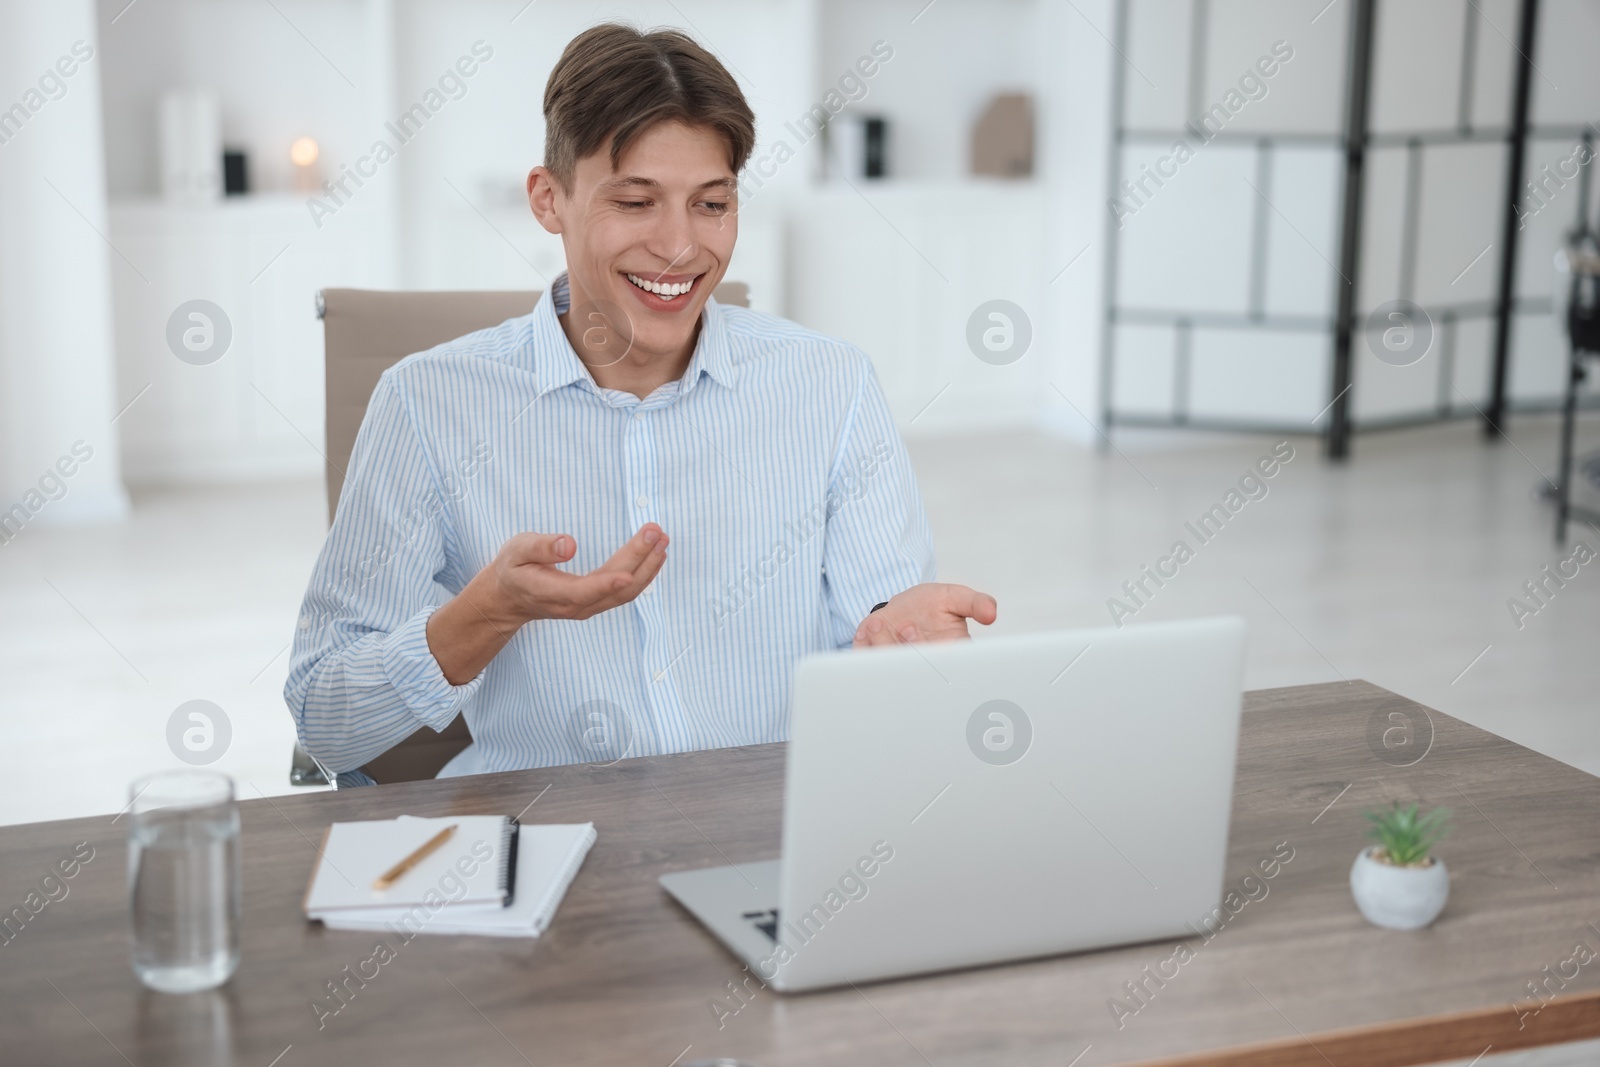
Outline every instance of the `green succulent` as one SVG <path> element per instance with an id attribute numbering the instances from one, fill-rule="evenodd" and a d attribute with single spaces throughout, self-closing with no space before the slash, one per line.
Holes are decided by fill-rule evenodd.
<path id="1" fill-rule="evenodd" d="M 1436 808 L 1424 815 L 1420 815 L 1417 803 L 1403 808 L 1396 801 L 1389 810 L 1368 811 L 1365 816 L 1372 824 L 1367 835 L 1377 842 L 1390 863 L 1400 866 L 1416 866 L 1424 864 L 1428 860 L 1431 850 L 1446 834 L 1451 812 L 1446 808 Z"/>

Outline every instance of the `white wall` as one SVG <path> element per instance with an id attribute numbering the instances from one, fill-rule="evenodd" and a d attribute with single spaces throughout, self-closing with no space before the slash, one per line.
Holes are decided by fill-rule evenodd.
<path id="1" fill-rule="evenodd" d="M 965 177 L 969 170 L 971 129 L 988 100 L 999 92 L 1036 90 L 1041 56 L 1033 46 L 1039 15 L 1035 0 L 1001 0 L 941 2 L 918 14 L 926 0 L 823 0 L 815 78 L 821 92 L 832 86 L 879 40 L 894 49 L 894 56 L 869 83 L 866 97 L 847 108 L 863 115 L 881 115 L 889 120 L 888 174 L 903 180 L 953 181 Z"/>
<path id="2" fill-rule="evenodd" d="M 0 2 L 0 105 L 7 123 L 0 149 L 0 510 L 10 521 L 0 542 L 27 535 L 29 525 L 120 517 L 128 506 L 120 478 L 118 435 L 112 421 L 129 394 L 120 393 L 113 371 L 111 301 L 113 271 L 121 285 L 142 286 L 145 282 L 108 246 L 101 115 L 98 102 L 103 53 L 89 0 L 65 0 L 47 5 L 7 0 Z"/>
<path id="3" fill-rule="evenodd" d="M 542 288 L 562 267 L 559 239 L 545 233 L 530 215 L 520 189 L 527 171 L 542 160 L 544 133 L 542 102 L 545 81 L 566 43 L 581 30 L 608 17 L 648 27 L 666 23 L 690 30 L 727 62 L 757 115 L 758 156 L 789 117 L 803 112 L 810 98 L 807 38 L 813 9 L 799 0 L 684 0 L 680 3 L 587 4 L 539 3 L 510 21 L 519 6 L 481 2 L 450 4 L 413 0 L 398 7 L 396 94 L 405 107 L 478 39 L 495 51 L 472 81 L 470 92 L 434 119 L 402 153 L 405 285 L 423 288 L 457 287 Z M 781 170 L 745 210 L 753 228 L 773 223 L 776 192 L 803 187 L 807 175 L 796 161 Z M 763 285 L 755 295 L 766 307 L 781 308 L 779 296 Z"/>
<path id="4" fill-rule="evenodd" d="M 1032 38 L 1038 73 L 1039 171 L 1043 278 L 1038 338 L 1044 383 L 1040 390 L 1039 417 L 1046 429 L 1076 442 L 1098 440 L 1100 376 L 1104 323 L 1107 176 L 1111 150 L 1112 76 L 1123 62 L 1106 40 L 1114 31 L 1116 0 L 1043 0 Z"/>

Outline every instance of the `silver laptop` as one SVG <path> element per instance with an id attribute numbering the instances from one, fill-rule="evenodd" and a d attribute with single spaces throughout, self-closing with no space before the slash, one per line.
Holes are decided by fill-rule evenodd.
<path id="1" fill-rule="evenodd" d="M 1245 625 L 1235 617 L 817 654 L 799 662 L 794 679 L 781 860 L 672 873 L 660 878 L 664 888 L 775 990 L 795 991 L 1186 935 L 1221 899 L 1239 722 Z"/>

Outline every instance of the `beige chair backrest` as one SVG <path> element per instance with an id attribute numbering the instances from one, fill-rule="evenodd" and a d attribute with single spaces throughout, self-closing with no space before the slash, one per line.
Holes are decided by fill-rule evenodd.
<path id="1" fill-rule="evenodd" d="M 380 374 L 406 356 L 532 311 L 540 296 L 540 291 L 445 291 L 425 292 L 325 289 L 318 295 L 318 313 L 323 322 L 325 345 L 327 495 L 330 523 L 334 515 L 355 439 Z M 472 741 L 463 717 L 458 717 L 442 733 L 424 727 L 362 768 L 379 783 L 431 778 Z M 713 293 L 719 303 L 748 306 L 748 287 L 740 282 L 723 282 Z"/>

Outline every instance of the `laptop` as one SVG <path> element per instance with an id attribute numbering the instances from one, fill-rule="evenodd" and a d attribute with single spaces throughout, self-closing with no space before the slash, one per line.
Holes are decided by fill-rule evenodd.
<path id="1" fill-rule="evenodd" d="M 772 989 L 799 991 L 1187 935 L 1222 897 L 1240 710 L 1245 623 L 1229 617 L 816 654 L 802 659 L 795 670 L 780 859 L 666 874 L 661 885 Z"/>

